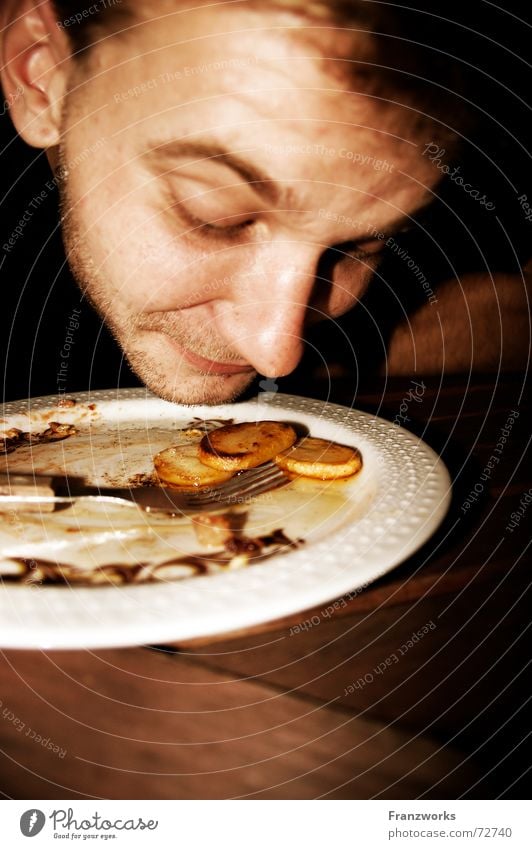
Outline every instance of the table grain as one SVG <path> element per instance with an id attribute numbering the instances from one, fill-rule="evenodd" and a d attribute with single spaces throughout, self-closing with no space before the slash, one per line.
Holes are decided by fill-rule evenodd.
<path id="1" fill-rule="evenodd" d="M 454 488 L 451 509 L 439 530 L 413 557 L 363 591 L 331 604 L 240 632 L 177 644 L 94 651 L 4 651 L 0 659 L 0 790 L 6 798 L 159 798 L 163 799 L 214 798 L 518 798 L 525 790 L 530 754 L 527 703 L 529 699 L 530 541 L 527 493 L 532 493 L 529 457 L 530 403 L 522 375 L 417 377 L 424 387 L 420 402 L 409 404 L 405 425 L 439 452 L 450 470 Z M 355 392 L 348 375 L 339 372 L 332 390 L 313 381 L 300 392 L 357 407 L 393 420 L 410 388 L 409 379 L 384 380 L 370 391 Z"/>

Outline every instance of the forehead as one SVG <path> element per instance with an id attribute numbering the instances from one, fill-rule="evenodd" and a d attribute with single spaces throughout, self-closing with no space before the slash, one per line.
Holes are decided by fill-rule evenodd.
<path id="1" fill-rule="evenodd" d="M 133 113 L 137 104 L 154 114 L 158 105 L 190 106 L 206 98 L 213 107 L 216 97 L 236 100 L 259 111 L 267 101 L 266 114 L 270 121 L 278 114 L 286 120 L 286 102 L 291 96 L 290 111 L 294 121 L 321 117 L 324 124 L 338 119 L 338 113 L 343 112 L 345 125 L 354 124 L 361 116 L 365 123 L 360 126 L 385 130 L 398 121 L 398 113 L 382 98 L 374 98 L 356 75 L 349 72 L 361 58 L 369 55 L 369 34 L 348 35 L 330 24 L 319 26 L 303 17 L 268 9 L 266 5 L 250 10 L 238 2 L 226 6 L 198 5 L 197 0 L 193 8 L 183 9 L 180 3 L 143 4 L 135 9 L 135 22 L 114 38 L 105 39 L 96 47 L 96 76 L 114 77 L 113 82 L 128 82 L 128 108 Z M 343 44 L 344 58 L 339 58 L 339 44 Z M 158 13 L 148 13 L 154 5 Z"/>
<path id="2" fill-rule="evenodd" d="M 426 140 L 413 132 L 413 113 L 374 97 L 358 85 L 356 76 L 338 75 L 338 39 L 342 34 L 330 26 L 309 29 L 299 16 L 276 12 L 257 12 L 240 7 L 197 7 L 187 10 L 173 3 L 164 3 L 150 16 L 144 3 L 131 29 L 117 37 L 106 40 L 98 47 L 92 71 L 91 93 L 102 92 L 109 105 L 98 120 L 114 123 L 114 137 L 132 156 L 173 141 L 219 145 L 251 160 L 278 181 L 291 182 L 291 197 L 302 200 L 319 192 L 327 202 L 327 187 L 341 188 L 332 201 L 341 215 L 343 205 L 353 204 L 353 193 L 388 202 L 391 197 L 397 209 L 416 206 L 425 199 L 425 185 L 435 182 L 435 170 L 419 151 Z M 368 54 L 367 35 L 357 41 L 349 36 L 351 51 Z M 398 211 L 390 208 L 388 218 L 396 220 Z"/>

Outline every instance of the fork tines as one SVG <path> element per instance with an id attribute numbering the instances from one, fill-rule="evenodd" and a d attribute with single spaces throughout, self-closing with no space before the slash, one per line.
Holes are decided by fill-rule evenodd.
<path id="1" fill-rule="evenodd" d="M 191 494 L 190 499 L 192 505 L 205 505 L 218 502 L 236 502 L 243 497 L 251 497 L 274 487 L 283 481 L 288 482 L 288 479 L 276 464 L 269 462 L 259 467 L 241 472 L 227 482 L 217 487 Z"/>

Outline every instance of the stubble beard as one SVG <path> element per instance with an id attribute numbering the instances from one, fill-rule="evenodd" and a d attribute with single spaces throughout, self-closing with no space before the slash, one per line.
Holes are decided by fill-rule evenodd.
<path id="1" fill-rule="evenodd" d="M 150 353 L 150 338 L 147 331 L 158 331 L 170 336 L 178 346 L 211 360 L 229 363 L 237 361 L 239 357 L 224 346 L 207 342 L 200 351 L 197 333 L 190 327 L 190 323 L 181 311 L 138 314 L 117 308 L 118 299 L 112 296 L 113 289 L 90 255 L 82 224 L 78 217 L 77 206 L 71 190 L 63 146 L 59 152 L 59 169 L 57 175 L 60 204 L 63 242 L 71 271 L 84 297 L 103 321 L 122 351 L 132 370 L 148 389 L 164 400 L 188 405 L 201 404 L 212 405 L 234 402 L 249 386 L 257 374 L 253 372 L 230 376 L 197 373 L 176 354 L 173 362 L 165 365 L 157 357 L 155 349 Z"/>

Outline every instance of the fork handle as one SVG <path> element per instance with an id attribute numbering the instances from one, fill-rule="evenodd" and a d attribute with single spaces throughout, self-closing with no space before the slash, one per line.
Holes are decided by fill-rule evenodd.
<path id="1" fill-rule="evenodd" d="M 20 509 L 33 512 L 53 512 L 55 503 L 45 500 L 56 495 L 52 485 L 53 477 L 44 475 L 22 474 L 2 474 L 0 476 L 0 510 L 13 510 Z M 44 501 L 38 501 L 40 497 Z M 32 497 L 30 502 L 27 498 Z"/>

